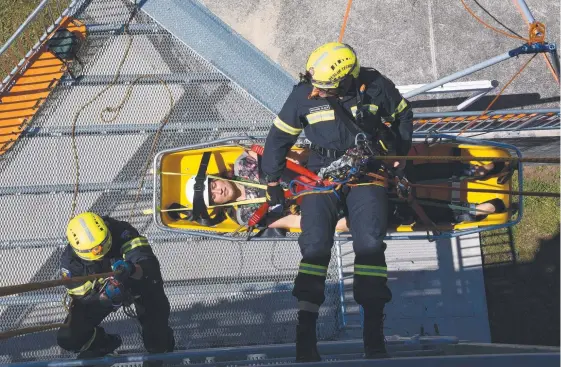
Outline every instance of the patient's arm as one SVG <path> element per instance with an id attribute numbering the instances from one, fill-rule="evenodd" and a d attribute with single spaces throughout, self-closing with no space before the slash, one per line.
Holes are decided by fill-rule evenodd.
<path id="1" fill-rule="evenodd" d="M 287 228 L 285 229 L 294 228 L 300 228 L 300 221 L 301 215 L 290 214 L 284 217 L 283 217 L 272 223 L 267 227 L 272 228 Z"/>
<path id="2" fill-rule="evenodd" d="M 297 229 L 301 229 L 300 219 L 301 221 L 301 216 L 299 215 L 290 214 L 274 222 L 269 225 L 269 228 L 280 228 L 291 229 L 289 228 Z M 343 218 L 338 221 L 336 226 L 336 230 L 344 232 L 349 231 L 347 224 L 346 218 Z"/>

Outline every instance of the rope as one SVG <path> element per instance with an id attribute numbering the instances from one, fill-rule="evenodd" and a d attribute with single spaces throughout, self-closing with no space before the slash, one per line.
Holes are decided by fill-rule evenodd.
<path id="1" fill-rule="evenodd" d="M 78 109 L 73 118 L 71 132 L 71 146 L 73 153 L 73 157 L 75 168 L 75 185 L 72 199 L 71 212 L 70 220 L 76 215 L 77 198 L 79 189 L 79 182 L 80 176 L 78 152 L 75 133 L 77 122 L 79 117 L 82 112 L 108 90 L 113 87 L 119 78 L 122 68 L 130 50 L 132 43 L 132 38 L 128 30 L 129 24 L 133 17 L 136 11 L 136 3 L 135 5 L 135 9 L 125 24 L 124 29 L 125 34 L 129 35 L 125 51 L 119 63 L 116 71 L 114 77 L 111 82 L 87 102 Z"/>
<path id="2" fill-rule="evenodd" d="M 456 161 L 481 161 L 508 162 L 538 163 L 560 164 L 560 157 L 528 157 L 524 158 L 512 157 L 477 157 L 469 156 L 471 157 L 463 156 L 407 156 L 374 156 L 370 159 L 379 160 L 399 160 L 404 159 L 408 161 L 424 160 L 433 161 L 441 160 Z"/>
<path id="3" fill-rule="evenodd" d="M 338 41 L 339 43 L 343 43 L 342 42 L 346 27 L 348 18 L 350 11 L 352 3 L 352 0 L 348 0 L 348 1 L 345 13 L 343 19 L 343 21 L 339 36 Z"/>
<path id="4" fill-rule="evenodd" d="M 464 7 L 469 13 L 473 17 L 479 22 L 486 27 L 494 31 L 507 37 L 517 39 L 528 43 L 531 41 L 528 39 L 524 38 L 517 35 L 513 35 L 506 32 L 498 29 L 490 25 L 477 16 L 473 11 L 465 2 L 465 0 L 460 0 L 462 3 Z"/>
<path id="5" fill-rule="evenodd" d="M 169 86 L 164 80 L 147 75 L 141 75 L 134 80 L 127 88 L 123 97 L 116 107 L 105 107 L 100 113 L 100 120 L 106 123 L 114 121 L 117 119 L 126 103 L 130 98 L 133 88 L 141 79 L 150 78 L 159 82 L 163 85 L 168 94 L 170 103 L 168 110 L 155 134 L 138 187 L 129 216 L 129 221 L 131 221 L 146 178 L 146 175 L 149 168 L 152 156 L 157 146 L 162 130 L 167 123 L 173 109 L 174 101 L 173 95 Z M 124 34 L 127 35 L 127 44 L 123 55 L 116 69 L 114 77 L 111 82 L 87 102 L 79 108 L 75 114 L 72 122 L 71 137 L 71 146 L 73 153 L 73 157 L 75 168 L 75 183 L 71 209 L 71 215 L 70 219 L 74 217 L 76 213 L 77 199 L 79 190 L 80 176 L 80 170 L 78 152 L 75 133 L 77 122 L 81 113 L 103 95 L 107 91 L 115 86 L 120 76 L 124 64 L 128 57 L 132 44 L 133 39 L 128 27 L 136 14 L 138 7 L 135 0 L 134 7 L 127 21 L 124 26 Z M 115 113 L 111 118 L 106 116 L 107 112 Z"/>
<path id="6" fill-rule="evenodd" d="M 501 22 L 494 16 L 476 0 L 473 0 L 478 6 L 481 9 L 494 20 L 500 25 L 507 30 L 512 34 L 521 38 L 523 38 L 523 37 L 507 26 Z"/>
<path id="7" fill-rule="evenodd" d="M 221 207 L 226 207 L 243 205 L 254 204 L 262 203 L 266 202 L 266 198 L 264 197 L 259 197 L 261 198 L 247 199 L 248 200 L 235 201 L 223 204 L 208 206 L 207 209 L 209 209 Z M 186 206 L 182 208 L 168 209 L 161 209 L 160 212 L 170 212 L 179 211 L 192 210 L 192 207 L 191 207 Z"/>
<path id="8" fill-rule="evenodd" d="M 521 73 L 528 65 L 537 55 L 538 54 L 534 54 L 519 70 L 504 86 L 501 90 L 487 107 L 482 113 L 480 116 L 481 117 L 485 115 L 502 94 L 507 87 L 512 83 L 517 76 L 521 74 Z M 466 125 L 459 133 L 458 136 L 462 135 L 467 129 L 477 122 L 477 120 L 474 120 Z"/>
<path id="9" fill-rule="evenodd" d="M 8 339 L 14 337 L 30 333 L 34 333 L 53 329 L 57 329 L 63 327 L 68 327 L 68 325 L 63 323 L 56 323 L 54 324 L 50 324 L 34 326 L 24 328 L 16 329 L 0 332 L 0 340 Z"/>
<path id="10" fill-rule="evenodd" d="M 144 169 L 142 173 L 141 178 L 139 185 L 129 216 L 129 222 L 131 221 L 135 211 L 140 194 L 144 185 L 145 179 L 151 163 L 152 159 L 151 159 L 157 146 L 162 130 L 169 120 L 169 116 L 170 116 L 173 109 L 174 101 L 173 95 L 169 87 L 165 81 L 158 78 L 153 78 L 160 82 L 165 88 L 168 93 L 170 100 L 170 105 L 168 111 L 160 124 L 156 133 L 153 140 L 151 148 L 147 157 L 146 163 Z M 137 78 L 138 81 L 141 78 Z M 131 88 L 134 84 L 130 86 Z"/>
<path id="11" fill-rule="evenodd" d="M 561 82 L 560 81 L 558 77 L 554 68 L 546 54 L 542 54 L 542 55 L 552 75 L 557 83 Z M 522 18 L 525 18 L 523 12 L 518 3 L 516 0 L 513 0 L 513 2 L 516 7 Z M 531 24 L 526 20 L 528 27 L 531 32 Z"/>
<path id="12" fill-rule="evenodd" d="M 544 197 L 551 197 L 555 198 L 561 196 L 560 193 L 542 192 L 517 191 L 503 190 L 480 189 L 472 188 L 462 188 L 443 186 L 436 185 L 414 184 L 410 183 L 410 187 L 431 189 L 452 191 L 469 192 L 494 193 L 498 194 L 519 195 L 527 196 Z"/>
<path id="13" fill-rule="evenodd" d="M 427 200 L 419 199 L 415 198 L 416 202 L 422 205 L 437 207 L 446 208 L 466 212 L 472 212 L 474 211 L 486 214 L 495 214 L 492 212 L 480 209 L 472 208 L 451 204 L 443 203 L 439 203 Z M 401 203 L 405 201 L 404 199 L 392 198 L 388 198 L 389 201 Z"/>
<path id="14" fill-rule="evenodd" d="M 28 283 L 10 286 L 0 287 L 0 297 L 12 295 L 22 293 L 65 285 L 70 284 L 74 284 L 89 281 L 95 280 L 99 278 L 104 278 L 112 276 L 116 273 L 112 272 L 105 272 L 107 273 L 94 274 L 83 276 L 70 278 L 66 278 L 44 281 L 40 282 Z"/>

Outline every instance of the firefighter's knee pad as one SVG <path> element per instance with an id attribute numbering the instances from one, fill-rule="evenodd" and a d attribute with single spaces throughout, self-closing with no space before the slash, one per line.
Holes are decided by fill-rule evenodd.
<path id="1" fill-rule="evenodd" d="M 71 327 L 60 327 L 57 332 L 57 343 L 63 350 L 74 352 L 78 352 L 83 346 L 87 341 L 86 339 L 84 342 L 83 338 L 78 337 Z M 92 333 L 93 335 L 93 328 Z"/>
<path id="2" fill-rule="evenodd" d="M 306 260 L 303 261 L 314 259 L 322 259 L 318 262 L 328 266 L 331 255 L 331 250 L 322 246 L 309 246 L 301 248 L 302 258 Z M 309 262 L 317 263 L 317 261 L 311 261 Z"/>
<path id="3" fill-rule="evenodd" d="M 374 236 L 365 234 L 356 239 L 353 237 L 354 250 L 357 257 L 371 256 L 380 255 L 384 253 L 387 247 L 387 246 L 383 240 Z"/>

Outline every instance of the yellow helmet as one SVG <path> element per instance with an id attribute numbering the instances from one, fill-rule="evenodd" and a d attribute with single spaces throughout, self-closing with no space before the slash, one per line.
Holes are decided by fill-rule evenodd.
<path id="1" fill-rule="evenodd" d="M 306 67 L 307 73 L 309 73 L 312 85 L 321 89 L 329 89 L 338 88 L 341 81 L 350 74 L 354 79 L 358 77 L 360 70 L 359 62 L 355 52 L 351 47 L 345 44 L 336 42 L 331 42 L 323 45 L 314 50 L 309 56 Z"/>
<path id="2" fill-rule="evenodd" d="M 68 224 L 66 234 L 68 240 L 76 255 L 85 260 L 92 261 L 99 260 L 110 250 L 112 243 L 111 235 L 107 226 L 100 216 L 91 212 L 84 212 L 72 218 Z"/>

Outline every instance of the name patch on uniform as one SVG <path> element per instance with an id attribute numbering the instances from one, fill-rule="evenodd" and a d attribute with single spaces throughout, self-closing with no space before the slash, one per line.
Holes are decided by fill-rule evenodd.
<path id="1" fill-rule="evenodd" d="M 71 278 L 71 273 L 68 269 L 62 268 L 61 269 L 61 276 L 64 278 Z"/>
<path id="2" fill-rule="evenodd" d="M 322 106 L 314 107 L 309 109 L 309 112 L 312 113 L 325 110 L 329 110 L 331 109 L 330 105 L 324 105 Z"/>

